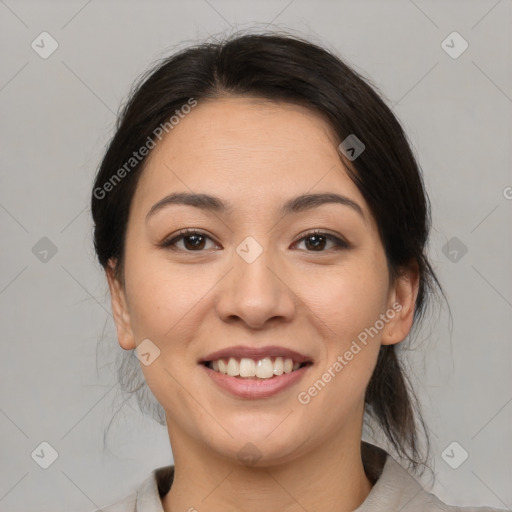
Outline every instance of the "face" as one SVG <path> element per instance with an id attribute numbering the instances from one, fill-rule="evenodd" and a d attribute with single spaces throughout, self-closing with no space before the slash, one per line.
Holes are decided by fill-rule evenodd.
<path id="1" fill-rule="evenodd" d="M 152 150 L 132 201 L 125 245 L 124 288 L 108 273 L 119 340 L 123 349 L 132 349 L 144 341 L 145 364 L 140 363 L 148 385 L 165 410 L 172 443 L 184 440 L 224 457 L 238 459 L 252 442 L 262 465 L 290 460 L 329 443 L 360 436 L 365 389 L 371 376 L 381 344 L 398 343 L 410 330 L 418 277 L 406 270 L 396 282 L 390 282 L 384 250 L 367 203 L 347 174 L 337 149 L 338 142 L 323 118 L 302 107 L 256 99 L 235 97 L 200 103 Z M 168 199 L 171 194 L 206 194 L 217 199 L 199 202 Z M 320 193 L 315 199 L 296 198 Z"/>

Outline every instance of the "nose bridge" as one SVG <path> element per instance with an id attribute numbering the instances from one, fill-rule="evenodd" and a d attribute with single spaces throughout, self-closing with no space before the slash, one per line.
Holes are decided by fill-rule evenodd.
<path id="1" fill-rule="evenodd" d="M 253 293 L 265 292 L 267 299 L 275 294 L 276 289 L 275 276 L 270 270 L 275 265 L 275 258 L 272 257 L 272 251 L 269 247 L 263 248 L 253 237 L 249 237 L 237 247 L 233 259 L 236 289 L 243 292 L 246 288 Z"/>
<path id="2" fill-rule="evenodd" d="M 248 236 L 235 249 L 232 260 L 233 269 L 223 287 L 217 306 L 218 314 L 225 319 L 236 316 L 252 327 L 262 326 L 268 319 L 275 317 L 282 317 L 289 320 L 294 313 L 294 302 L 290 291 L 279 276 L 279 263 L 272 249 L 264 247 L 254 237 Z"/>

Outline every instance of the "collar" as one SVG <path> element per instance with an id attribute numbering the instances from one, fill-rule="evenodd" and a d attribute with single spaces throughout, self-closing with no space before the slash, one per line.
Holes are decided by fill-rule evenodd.
<path id="1" fill-rule="evenodd" d="M 367 475 L 373 486 L 371 491 L 365 500 L 354 512 L 373 512 L 385 510 L 400 510 L 404 512 L 421 510 L 425 504 L 442 504 L 435 496 L 425 491 L 419 482 L 414 479 L 400 464 L 385 451 L 377 446 L 362 441 L 361 452 L 364 468 Z M 137 488 L 135 512 L 164 512 L 160 499 L 170 490 L 174 476 L 174 466 L 170 465 L 155 469 L 147 479 Z M 442 510 L 450 510 L 449 506 Z"/>

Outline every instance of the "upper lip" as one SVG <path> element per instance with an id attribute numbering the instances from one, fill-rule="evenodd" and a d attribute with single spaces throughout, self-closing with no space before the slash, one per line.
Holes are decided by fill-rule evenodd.
<path id="1" fill-rule="evenodd" d="M 307 362 L 311 362 L 311 358 L 294 350 L 283 347 L 273 345 L 262 347 L 238 346 L 230 347 L 213 352 L 199 360 L 199 363 L 203 363 L 231 357 L 238 358 L 249 358 L 254 360 L 258 360 L 267 357 L 277 357 L 290 358 L 295 362 L 303 363 Z"/>

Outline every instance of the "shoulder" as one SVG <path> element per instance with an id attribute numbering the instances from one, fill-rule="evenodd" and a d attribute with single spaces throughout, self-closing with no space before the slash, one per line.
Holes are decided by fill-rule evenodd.
<path id="1" fill-rule="evenodd" d="M 375 512 L 385 510 L 399 510 L 403 512 L 504 512 L 506 510 L 486 507 L 462 507 L 449 505 L 443 502 L 433 494 L 425 490 L 415 478 L 390 455 L 387 454 L 382 470 L 371 491 L 365 500 L 354 512 Z"/>
<path id="2" fill-rule="evenodd" d="M 152 471 L 150 475 L 140 484 L 136 490 L 120 501 L 95 510 L 94 512 L 164 512 L 162 506 L 161 497 L 169 488 L 172 481 L 174 466 L 165 466 Z"/>
<path id="3" fill-rule="evenodd" d="M 134 492 L 122 500 L 110 505 L 94 511 L 95 512 L 136 512 L 136 507 L 137 493 Z"/>
<path id="4" fill-rule="evenodd" d="M 421 510 L 425 512 L 506 512 L 506 510 L 487 507 L 462 507 L 449 505 L 443 502 L 434 495 L 423 490 L 423 496 L 420 496 Z M 405 507 L 404 512 L 410 510 Z M 412 511 L 414 507 L 410 509 Z"/>
<path id="5" fill-rule="evenodd" d="M 424 495 L 419 497 L 419 502 L 421 505 L 421 510 L 424 512 L 507 512 L 503 509 L 499 509 L 487 507 L 462 507 L 449 505 L 441 501 L 434 495 L 423 490 Z M 409 510 L 418 510 L 414 507 L 412 508 L 404 508 L 402 512 L 409 512 Z"/>

